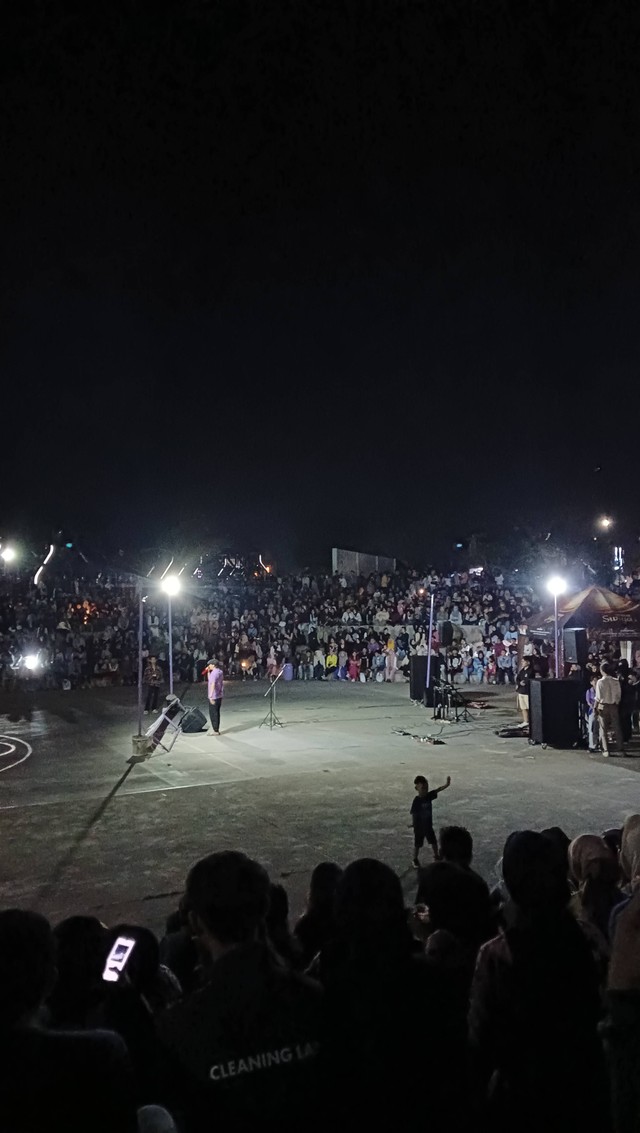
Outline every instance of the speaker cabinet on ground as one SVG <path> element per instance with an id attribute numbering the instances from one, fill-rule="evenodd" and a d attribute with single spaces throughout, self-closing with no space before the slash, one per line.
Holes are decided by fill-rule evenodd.
<path id="1" fill-rule="evenodd" d="M 531 679 L 530 684 L 530 735 L 533 742 L 560 748 L 569 749 L 580 743 L 580 705 L 583 692 L 582 682 L 573 680 L 539 680 Z"/>
<path id="2" fill-rule="evenodd" d="M 586 629 L 566 629 L 563 631 L 564 649 L 564 657 L 566 662 L 582 666 L 586 665 L 588 658 L 588 641 Z"/>
<path id="3" fill-rule="evenodd" d="M 191 707 L 185 714 L 181 723 L 181 729 L 183 733 L 197 733 L 207 729 L 207 719 L 203 712 L 198 707 Z"/>
<path id="4" fill-rule="evenodd" d="M 424 656 L 415 655 L 410 657 L 410 687 L 409 691 L 410 699 L 416 701 L 422 701 L 425 693 L 428 657 Z"/>
<path id="5" fill-rule="evenodd" d="M 444 647 L 450 647 L 453 643 L 453 625 L 451 621 L 447 620 L 442 623 L 441 628 L 441 645 Z"/>

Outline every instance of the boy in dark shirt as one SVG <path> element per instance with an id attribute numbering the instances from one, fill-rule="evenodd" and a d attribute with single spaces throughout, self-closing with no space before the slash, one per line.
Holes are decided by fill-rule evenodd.
<path id="1" fill-rule="evenodd" d="M 434 860 L 439 859 L 437 840 L 433 827 L 432 803 L 439 793 L 450 786 L 451 780 L 449 775 L 444 785 L 430 792 L 428 781 L 423 775 L 418 775 L 414 780 L 414 784 L 417 794 L 413 800 L 410 812 L 414 831 L 414 852 L 413 863 L 414 867 L 419 868 L 419 852 L 426 840 L 432 849 Z"/>

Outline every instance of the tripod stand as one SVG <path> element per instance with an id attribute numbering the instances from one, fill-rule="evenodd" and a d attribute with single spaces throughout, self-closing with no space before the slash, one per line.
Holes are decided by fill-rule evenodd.
<path id="1" fill-rule="evenodd" d="M 467 708 L 465 699 L 453 685 L 441 680 L 434 688 L 433 719 L 445 719 L 452 723 L 462 721 L 469 722 L 471 718 Z M 452 719 L 451 712 L 455 713 Z"/>
<path id="2" fill-rule="evenodd" d="M 275 710 L 276 700 L 276 686 L 284 671 L 284 665 L 275 679 L 271 682 L 270 686 L 264 695 L 269 697 L 269 710 L 259 726 L 260 727 L 268 724 L 271 731 L 275 726 L 284 727 L 282 721 L 278 717 Z"/>

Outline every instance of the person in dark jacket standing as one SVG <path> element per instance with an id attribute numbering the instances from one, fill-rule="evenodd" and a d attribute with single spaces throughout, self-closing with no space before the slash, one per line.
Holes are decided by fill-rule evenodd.
<path id="1" fill-rule="evenodd" d="M 156 656 L 150 656 L 143 675 L 143 685 L 147 687 L 147 692 L 144 711 L 146 715 L 151 711 L 156 711 L 158 707 L 159 690 L 163 680 L 163 673 L 161 668 L 157 662 Z"/>
<path id="2" fill-rule="evenodd" d="M 511 834 L 505 843 L 502 875 L 513 905 L 507 912 L 507 931 L 484 945 L 479 952 L 470 998 L 469 1031 L 483 1102 L 488 1108 L 487 1127 L 500 1133 L 515 1129 L 522 1133 L 559 1133 L 570 1128 L 587 1133 L 604 1133 L 610 1129 L 606 1072 L 598 1032 L 601 1007 L 598 973 L 586 935 L 568 910 L 569 892 L 566 863 L 549 837 L 528 830 Z"/>
<path id="3" fill-rule="evenodd" d="M 270 885 L 266 870 L 240 852 L 225 851 L 205 857 L 192 868 L 187 879 L 186 898 L 191 927 L 211 969 L 207 984 L 168 1010 L 158 1023 L 160 1040 L 167 1053 L 167 1105 L 182 1115 L 185 1133 L 209 1133 L 213 1129 L 223 1129 L 228 1133 L 260 1128 L 300 1129 L 300 1113 L 314 1114 L 316 1107 L 316 1060 L 320 1037 L 321 987 L 281 964 L 265 941 Z"/>

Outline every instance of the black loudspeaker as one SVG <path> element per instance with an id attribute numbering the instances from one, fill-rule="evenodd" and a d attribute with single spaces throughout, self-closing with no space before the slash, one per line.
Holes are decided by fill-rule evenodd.
<path id="1" fill-rule="evenodd" d="M 196 707 L 191 707 L 185 714 L 181 723 L 181 729 L 183 733 L 197 733 L 207 729 L 207 719 L 201 710 Z"/>
<path id="2" fill-rule="evenodd" d="M 449 620 L 442 622 L 441 631 L 441 644 L 445 647 L 450 647 L 453 643 L 453 625 Z"/>
<path id="3" fill-rule="evenodd" d="M 415 655 L 410 657 L 410 689 L 409 694 L 411 700 L 422 702 L 425 693 L 428 657 L 424 656 Z"/>
<path id="4" fill-rule="evenodd" d="M 588 641 L 586 629 L 566 629 L 563 631 L 564 651 L 564 658 L 566 662 L 582 666 L 586 665 L 588 658 Z"/>
<path id="5" fill-rule="evenodd" d="M 541 680 L 531 679 L 530 684 L 530 737 L 533 742 L 566 749 L 572 748 L 581 742 L 580 721 L 580 705 L 583 693 L 582 682 L 571 680 Z"/>

